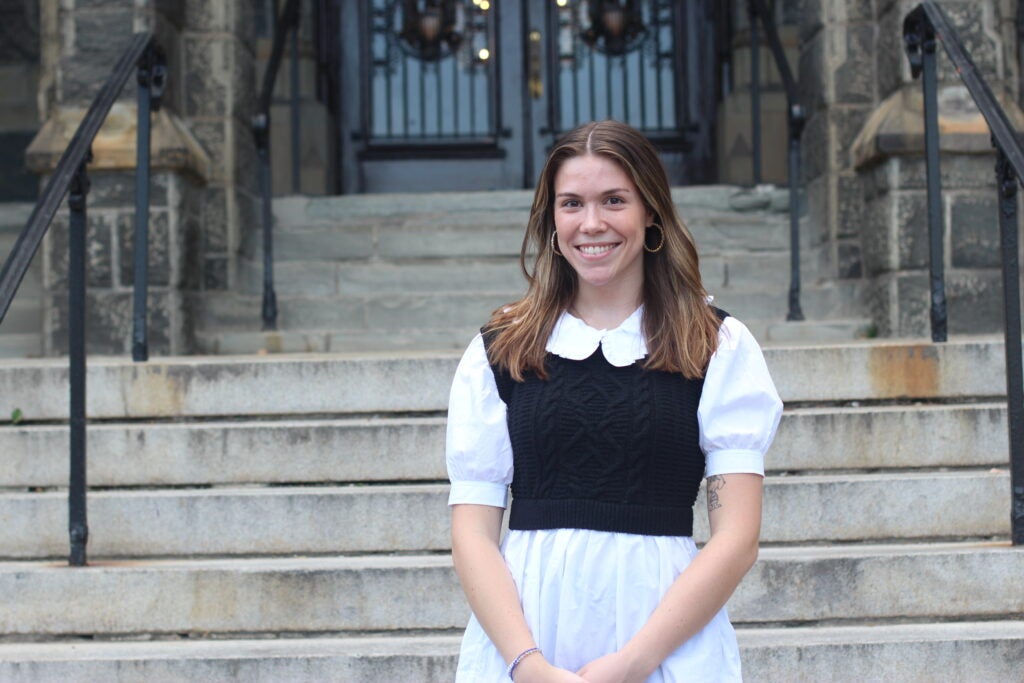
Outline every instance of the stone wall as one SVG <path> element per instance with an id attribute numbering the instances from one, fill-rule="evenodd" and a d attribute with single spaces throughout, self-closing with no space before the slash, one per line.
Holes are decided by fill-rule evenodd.
<path id="1" fill-rule="evenodd" d="M 160 114 L 154 118 L 150 229 L 150 265 L 149 324 L 152 354 L 185 354 L 193 350 L 192 318 L 204 293 L 230 288 L 235 276 L 235 256 L 245 229 L 256 225 L 258 212 L 254 146 L 249 128 L 254 102 L 253 12 L 248 1 L 208 2 L 197 0 L 41 0 L 42 64 L 39 101 L 45 123 L 29 149 L 28 158 L 32 170 L 47 178 L 87 108 L 135 31 L 154 31 L 167 56 L 168 84 Z M 131 248 L 134 205 L 136 82 L 132 76 L 94 143 L 88 211 L 89 282 L 87 339 L 89 353 L 122 354 L 131 348 Z M 44 352 L 51 356 L 66 353 L 67 210 L 61 209 L 44 244 Z"/>
<path id="2" fill-rule="evenodd" d="M 40 126 L 36 99 L 40 55 L 39 0 L 0 0 L 0 91 L 3 95 L 0 99 L 0 201 L 33 201 L 37 193 L 37 179 L 24 169 L 24 151 Z"/>
<path id="3" fill-rule="evenodd" d="M 902 19 L 919 3 L 908 0 L 806 0 L 801 29 L 800 83 L 809 118 L 803 145 L 809 209 L 804 223 L 811 247 L 818 247 L 824 273 L 839 279 L 867 279 L 865 304 L 882 336 L 923 336 L 929 333 L 929 306 L 926 195 L 923 182 L 923 128 L 920 81 L 912 78 L 902 42 Z M 951 332 L 987 332 L 1002 328 L 994 163 L 987 128 L 940 47 L 939 64 L 945 258 Z M 1003 0 L 943 2 L 971 54 L 1014 120 L 1023 121 L 1015 104 L 1019 79 L 1016 6 Z"/>

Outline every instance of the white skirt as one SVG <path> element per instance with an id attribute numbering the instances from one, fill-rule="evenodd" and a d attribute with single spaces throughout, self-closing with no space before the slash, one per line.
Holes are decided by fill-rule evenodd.
<path id="1" fill-rule="evenodd" d="M 694 558 L 698 550 L 691 537 L 651 536 L 572 529 L 526 531 L 509 531 L 503 543 L 503 554 L 518 590 L 527 624 L 548 662 L 573 672 L 603 655 L 619 650 L 642 627 L 670 585 Z M 723 607 L 704 628 L 672 653 L 646 683 L 676 683 L 741 681 L 740 660 L 736 636 Z M 458 683 L 495 683 L 508 680 L 505 662 L 474 616 L 470 617 L 462 644 L 456 679 Z"/>

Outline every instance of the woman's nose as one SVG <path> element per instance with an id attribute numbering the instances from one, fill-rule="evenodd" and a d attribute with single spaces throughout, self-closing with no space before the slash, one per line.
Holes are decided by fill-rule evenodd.
<path id="1" fill-rule="evenodd" d="M 589 206 L 584 209 L 582 221 L 580 225 L 581 232 L 588 233 L 598 232 L 604 229 L 603 223 L 599 214 L 598 207 L 593 206 Z"/>

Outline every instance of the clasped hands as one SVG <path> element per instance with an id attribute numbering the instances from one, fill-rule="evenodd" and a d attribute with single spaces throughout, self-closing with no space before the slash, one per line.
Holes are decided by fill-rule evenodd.
<path id="1" fill-rule="evenodd" d="M 651 673 L 639 671 L 637 664 L 620 652 L 613 652 L 588 663 L 575 673 L 554 666 L 542 657 L 528 658 L 519 665 L 514 677 L 516 683 L 643 683 Z"/>

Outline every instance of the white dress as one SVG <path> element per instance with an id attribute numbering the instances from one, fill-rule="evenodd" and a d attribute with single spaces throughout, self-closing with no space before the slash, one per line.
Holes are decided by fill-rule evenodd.
<path id="1" fill-rule="evenodd" d="M 652 536 L 581 529 L 510 530 L 502 542 L 502 553 L 517 587 L 528 626 L 547 661 L 574 672 L 592 660 L 621 648 L 643 625 L 668 588 L 698 552 L 692 537 Z M 764 473 L 764 456 L 774 436 L 783 409 L 756 340 L 741 322 L 728 316 L 721 326 L 718 350 L 709 363 L 698 410 L 701 447 L 706 455 L 706 476 L 734 473 Z M 478 504 L 506 508 L 514 461 L 506 423 L 506 407 L 498 393 L 480 334 L 470 344 L 459 365 L 452 386 L 448 415 L 446 457 L 451 486 L 449 504 Z M 739 653 L 735 635 L 724 607 L 703 629 L 672 653 L 647 682 L 741 681 Z M 586 360 L 600 346 L 607 362 L 622 368 L 646 356 L 641 307 L 614 330 L 596 330 L 566 312 L 561 316 L 546 346 L 548 352 L 572 360 Z M 473 615 L 463 638 L 456 681 L 467 683 L 496 683 L 507 680 L 506 663 Z"/>

